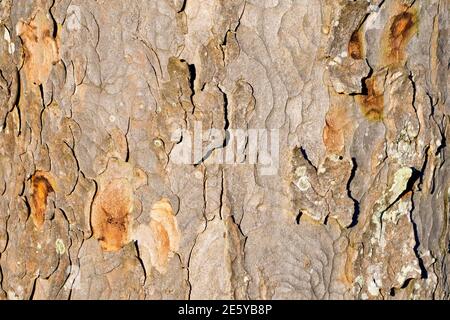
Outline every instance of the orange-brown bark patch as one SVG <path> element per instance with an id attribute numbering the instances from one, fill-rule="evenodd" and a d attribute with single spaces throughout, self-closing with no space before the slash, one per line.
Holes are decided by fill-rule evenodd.
<path id="1" fill-rule="evenodd" d="M 362 37 L 361 33 L 358 29 L 352 33 L 350 40 L 348 44 L 348 52 L 349 56 L 356 60 L 358 60 L 362 59 L 364 55 Z"/>
<path id="2" fill-rule="evenodd" d="M 405 53 L 405 49 L 413 35 L 418 31 L 417 14 L 415 9 L 401 6 L 399 10 L 400 12 L 391 19 L 384 36 L 383 47 L 385 51 L 384 55 L 384 59 L 387 65 L 403 63 L 406 57 Z"/>
<path id="3" fill-rule="evenodd" d="M 384 88 L 380 85 L 375 76 L 365 80 L 365 83 L 367 91 L 365 95 L 361 95 L 356 97 L 356 99 L 360 106 L 362 112 L 367 119 L 374 121 L 379 121 L 383 119 L 384 101 Z"/>
<path id="4" fill-rule="evenodd" d="M 92 224 L 95 239 L 98 239 L 103 250 L 108 251 L 115 251 L 120 250 L 123 246 L 129 242 L 129 217 L 133 207 L 133 196 L 132 189 L 127 180 L 123 179 L 117 179 L 112 181 L 102 190 L 100 190 L 98 195 L 94 201 L 93 209 Z"/>
<path id="5" fill-rule="evenodd" d="M 38 10 L 29 22 L 19 21 L 17 25 L 18 36 L 21 38 L 23 44 L 24 60 L 23 69 L 27 80 L 35 85 L 39 85 L 46 82 L 50 74 L 53 64 L 59 61 L 58 39 L 53 37 L 52 33 L 53 23 L 42 10 Z"/>
<path id="6" fill-rule="evenodd" d="M 47 173 L 40 171 L 36 171 L 31 178 L 31 201 L 30 205 L 31 209 L 31 216 L 36 227 L 40 228 L 43 224 L 45 219 L 45 214 L 47 206 L 47 198 L 49 193 L 54 192 L 54 188 L 50 182 L 51 178 L 48 177 Z"/>

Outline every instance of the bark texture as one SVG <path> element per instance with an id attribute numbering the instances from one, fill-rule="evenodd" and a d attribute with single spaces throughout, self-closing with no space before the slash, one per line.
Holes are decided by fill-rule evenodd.
<path id="1" fill-rule="evenodd" d="M 449 154 L 448 51 L 448 0 L 205 0 L 0 0 L 0 299 L 449 299 Z M 234 129 L 263 129 L 276 134 L 270 144 L 279 143 L 279 157 L 269 175 L 263 162 L 248 160 L 254 143 L 247 138 L 235 152 L 234 164 L 220 163 L 218 155 L 236 146 L 228 140 Z M 203 130 L 215 128 L 216 137 L 204 135 L 200 143 L 205 151 L 190 164 L 180 164 L 174 157 L 193 142 L 188 134 L 200 122 Z"/>

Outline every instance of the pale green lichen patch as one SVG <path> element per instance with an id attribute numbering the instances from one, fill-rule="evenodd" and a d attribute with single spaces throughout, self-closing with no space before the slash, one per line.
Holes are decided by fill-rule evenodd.
<path id="1" fill-rule="evenodd" d="M 304 176 L 306 173 L 306 167 L 304 166 L 300 166 L 295 169 L 295 175 L 298 177 Z"/>
<path id="2" fill-rule="evenodd" d="M 372 218 L 372 222 L 375 226 L 374 233 L 370 243 L 374 244 L 378 243 L 383 250 L 386 245 L 385 234 L 386 224 L 391 223 L 396 225 L 401 217 L 408 214 L 411 209 L 411 201 L 400 201 L 394 206 L 393 206 L 387 210 L 379 211 L 375 212 Z"/>
<path id="3" fill-rule="evenodd" d="M 396 171 L 390 188 L 386 191 L 376 203 L 374 207 L 374 212 L 372 216 L 372 222 L 375 226 L 374 236 L 371 240 L 372 243 L 381 242 L 382 247 L 384 246 L 383 235 L 383 222 L 390 222 L 397 224 L 399 217 L 409 212 L 410 202 L 400 202 L 397 207 L 388 209 L 400 196 L 407 188 L 413 173 L 412 169 L 408 167 L 403 167 Z"/>
<path id="4" fill-rule="evenodd" d="M 404 167 L 400 169 L 394 174 L 394 178 L 393 183 L 390 189 L 389 188 L 390 197 L 390 201 L 391 203 L 397 199 L 406 189 L 413 172 L 411 168 L 407 167 Z"/>
<path id="5" fill-rule="evenodd" d="M 61 239 L 57 239 L 55 243 L 56 252 L 60 255 L 63 255 L 65 253 L 66 249 L 64 243 Z"/>
<path id="6" fill-rule="evenodd" d="M 311 185 L 307 177 L 305 176 L 301 177 L 300 177 L 295 184 L 301 192 L 302 191 L 307 191 L 311 186 Z"/>
<path id="7" fill-rule="evenodd" d="M 416 260 L 412 265 L 406 265 L 402 266 L 402 267 L 399 274 L 397 274 L 397 276 L 396 280 L 399 285 L 403 285 L 408 278 L 413 278 L 416 274 L 420 274 L 421 272 L 420 268 Z"/>
<path id="8" fill-rule="evenodd" d="M 163 145 L 163 141 L 160 139 L 154 139 L 154 140 L 153 142 L 156 147 L 162 147 Z"/>
<path id="9" fill-rule="evenodd" d="M 400 217 L 409 213 L 410 209 L 410 203 L 407 201 L 400 201 L 398 204 L 398 208 L 391 210 L 386 211 L 383 215 L 382 219 L 384 220 L 382 221 L 390 222 L 394 224 L 397 224 Z"/>
<path id="10" fill-rule="evenodd" d="M 419 131 L 418 125 L 408 121 L 405 125 L 398 133 L 395 139 L 388 143 L 387 152 L 389 157 L 396 160 L 399 164 L 407 164 L 411 162 L 411 160 L 415 157 L 417 145 L 422 143 L 421 142 L 420 138 L 417 142 Z"/>

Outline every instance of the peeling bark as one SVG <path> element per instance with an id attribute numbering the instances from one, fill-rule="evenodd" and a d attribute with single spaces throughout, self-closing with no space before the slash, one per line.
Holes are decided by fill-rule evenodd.
<path id="1" fill-rule="evenodd" d="M 165 0 L 155 1 L 2 0 L 0 10 L 0 299 L 448 299 L 450 294 L 449 165 L 448 44 L 448 0 L 336 1 Z"/>

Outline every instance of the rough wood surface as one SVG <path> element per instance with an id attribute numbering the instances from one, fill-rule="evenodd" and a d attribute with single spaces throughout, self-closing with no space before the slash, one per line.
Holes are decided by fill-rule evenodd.
<path id="1" fill-rule="evenodd" d="M 0 0 L 0 299 L 446 299 L 450 297 L 449 212 L 450 185 L 449 176 L 448 30 L 448 0 L 129 0 Z M 201 151 L 193 156 L 182 153 L 197 143 Z M 266 142 L 273 152 L 265 153 L 258 148 Z M 232 161 L 221 161 L 223 154 L 232 154 Z M 254 141 L 249 132 L 259 133 Z M 235 138 L 240 131 L 245 140 Z"/>

